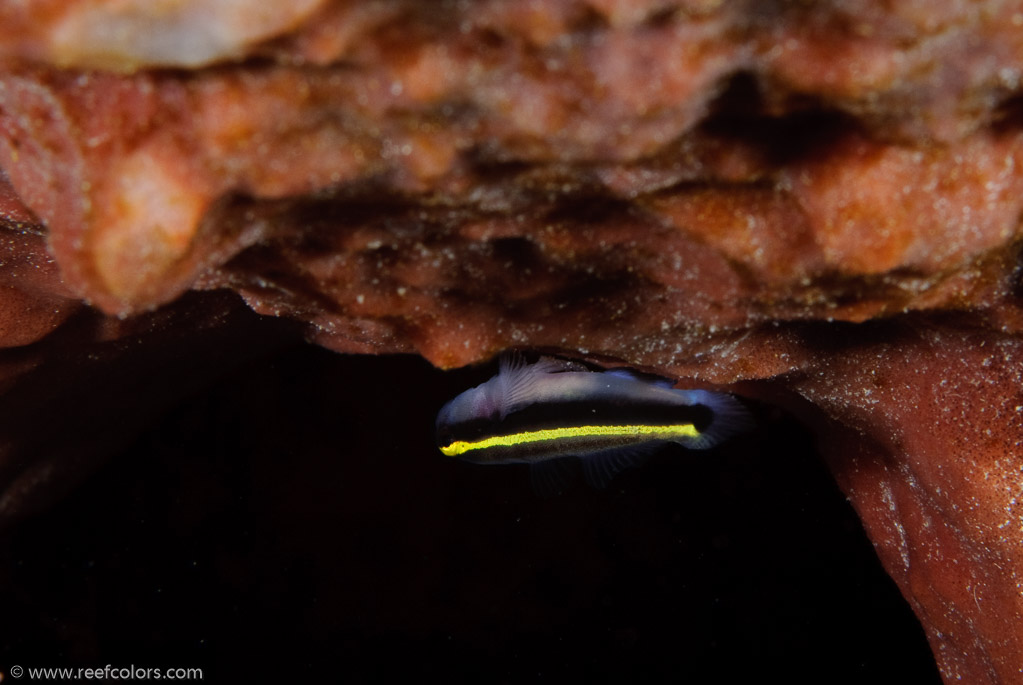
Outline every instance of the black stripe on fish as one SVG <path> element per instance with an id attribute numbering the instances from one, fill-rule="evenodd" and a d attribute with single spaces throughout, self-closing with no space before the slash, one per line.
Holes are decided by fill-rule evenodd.
<path id="1" fill-rule="evenodd" d="M 545 357 L 530 365 L 518 357 L 503 357 L 498 374 L 485 383 L 464 392 L 442 408 L 437 421 L 438 446 L 444 454 L 480 463 L 532 463 L 534 487 L 559 481 L 562 467 L 551 463 L 570 456 L 581 458 L 587 482 L 602 488 L 617 472 L 639 461 L 658 447 L 670 442 L 696 449 L 708 448 L 748 425 L 748 414 L 731 395 L 700 390 L 675 389 L 670 380 L 627 370 L 592 371 L 576 363 Z"/>

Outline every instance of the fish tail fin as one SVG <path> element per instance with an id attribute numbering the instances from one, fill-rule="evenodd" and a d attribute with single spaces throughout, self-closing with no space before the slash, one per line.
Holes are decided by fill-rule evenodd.
<path id="1" fill-rule="evenodd" d="M 710 424 L 697 436 L 686 441 L 685 446 L 694 449 L 706 449 L 714 446 L 733 436 L 750 429 L 754 426 L 754 422 L 750 414 L 740 401 L 730 394 L 698 390 L 689 392 L 694 394 L 699 404 L 706 406 L 712 411 L 712 418 Z"/>

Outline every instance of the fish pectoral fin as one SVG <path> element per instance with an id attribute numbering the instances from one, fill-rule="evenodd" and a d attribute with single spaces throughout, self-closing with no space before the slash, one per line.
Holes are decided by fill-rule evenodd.
<path id="1" fill-rule="evenodd" d="M 543 498 L 548 498 L 561 494 L 576 475 L 571 463 L 572 457 L 545 460 L 530 464 L 530 477 L 532 488 L 537 495 Z"/>
<path id="2" fill-rule="evenodd" d="M 660 441 L 646 445 L 623 447 L 599 451 L 582 458 L 584 478 L 588 484 L 597 489 L 604 489 L 619 472 L 639 464 L 664 445 Z"/>
<path id="3" fill-rule="evenodd" d="M 500 395 L 499 403 L 501 419 L 515 411 L 538 401 L 537 380 L 545 375 L 566 370 L 564 363 L 552 357 L 541 357 L 536 363 L 530 364 L 518 352 L 510 352 L 502 355 L 499 360 L 498 386 Z"/>

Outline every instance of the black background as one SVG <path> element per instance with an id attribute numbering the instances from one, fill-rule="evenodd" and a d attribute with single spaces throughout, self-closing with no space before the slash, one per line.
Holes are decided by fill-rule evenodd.
<path id="1" fill-rule="evenodd" d="M 925 638 L 907 605 L 880 566 L 853 511 L 814 452 L 812 438 L 794 421 L 759 407 L 759 428 L 709 452 L 668 448 L 641 468 L 621 474 L 605 492 L 580 484 L 558 498 L 540 499 L 530 491 L 527 469 L 514 466 L 479 466 L 446 459 L 433 447 L 433 418 L 444 401 L 493 374 L 493 366 L 443 373 L 416 358 L 347 356 L 296 344 L 226 372 L 174 407 L 58 504 L 0 535 L 0 673 L 19 665 L 203 667 L 208 682 L 382 681 L 398 677 L 483 682 L 758 682 L 939 682 Z"/>

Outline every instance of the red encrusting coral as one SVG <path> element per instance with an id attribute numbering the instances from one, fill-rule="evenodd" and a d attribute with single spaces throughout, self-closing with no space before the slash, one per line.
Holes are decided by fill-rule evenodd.
<path id="1" fill-rule="evenodd" d="M 855 504 L 884 563 L 923 622 L 945 679 L 965 682 L 1014 681 L 1023 649 L 1023 504 L 1023 461 L 1019 457 L 1023 443 L 1023 340 L 964 320 L 926 321 L 913 317 L 902 323 L 883 326 L 883 339 L 840 348 L 818 371 L 793 384 L 797 392 L 844 425 L 829 432 L 821 445 L 840 484 Z"/>
<path id="2" fill-rule="evenodd" d="M 0 10 L 4 63 L 0 73 L 0 166 L 11 183 L 0 187 L 6 236 L 0 340 L 6 348 L 36 343 L 88 302 L 110 315 L 135 316 L 193 290 L 234 289 L 257 311 L 304 322 L 309 339 L 346 353 L 418 352 L 441 367 L 468 364 L 510 346 L 546 348 L 725 386 L 787 406 L 820 431 L 822 451 L 863 518 L 883 562 L 920 617 L 947 680 L 1010 681 L 1023 665 L 1023 518 L 1015 499 L 1023 489 L 1019 251 L 1023 203 L 1023 120 L 1019 113 L 1023 12 L 1020 3 L 901 3 L 897 8 L 874 2 L 485 2 L 437 6 L 399 0 L 369 3 L 307 2 L 247 19 L 215 13 L 220 42 L 189 43 L 200 2 L 184 4 L 158 47 L 116 38 L 155 21 L 141 3 L 82 2 L 15 5 Z M 105 330 L 114 339 L 151 314 Z"/>

